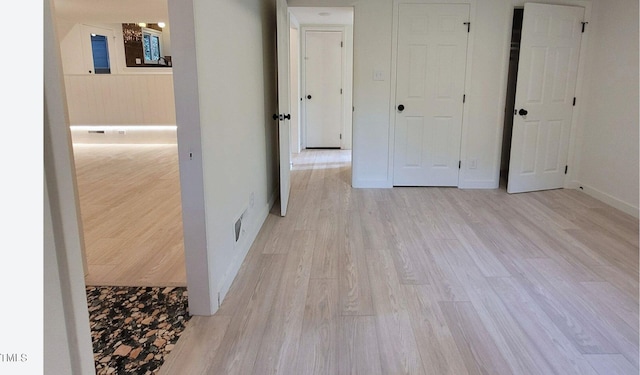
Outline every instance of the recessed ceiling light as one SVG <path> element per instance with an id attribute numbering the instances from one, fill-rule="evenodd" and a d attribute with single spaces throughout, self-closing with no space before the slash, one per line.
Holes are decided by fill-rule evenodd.
<path id="1" fill-rule="evenodd" d="M 147 26 L 146 23 L 140 22 L 142 23 L 138 23 L 138 26 L 142 27 L 146 27 Z"/>
<path id="2" fill-rule="evenodd" d="M 332 13 L 326 12 L 322 12 L 318 13 L 320 16 L 328 16 Z"/>

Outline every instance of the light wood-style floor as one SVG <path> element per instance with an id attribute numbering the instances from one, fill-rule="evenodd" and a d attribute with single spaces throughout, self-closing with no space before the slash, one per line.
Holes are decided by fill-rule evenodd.
<path id="1" fill-rule="evenodd" d="M 95 145 L 75 144 L 74 151 L 79 199 L 89 274 L 85 278 L 86 285 L 103 286 L 186 286 L 186 273 L 184 255 L 177 145 Z"/>
<path id="2" fill-rule="evenodd" d="M 295 158 L 289 212 L 285 219 L 276 215 L 278 207 L 268 217 L 219 311 L 212 317 L 194 317 L 159 372 L 163 374 L 361 374 L 365 375 L 430 374 L 566 374 L 587 375 L 638 374 L 638 233 L 639 221 L 576 190 L 559 190 L 511 195 L 502 190 L 461 190 L 454 188 L 351 189 L 349 154 L 343 151 L 308 151 Z"/>

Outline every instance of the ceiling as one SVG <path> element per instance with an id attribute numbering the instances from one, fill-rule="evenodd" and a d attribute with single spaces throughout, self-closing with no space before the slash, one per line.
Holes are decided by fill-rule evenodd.
<path id="1" fill-rule="evenodd" d="M 54 0 L 55 13 L 58 17 L 66 20 L 75 22 L 116 23 L 130 23 L 145 22 L 149 23 L 168 22 L 168 0 L 71 0 Z"/>
<path id="2" fill-rule="evenodd" d="M 55 12 L 58 17 L 68 21 L 85 23 L 89 22 L 102 23 L 130 23 L 145 22 L 149 23 L 168 22 L 168 0 L 54 0 Z M 291 12 L 300 24 L 322 24 L 326 25 L 345 24 L 353 24 L 353 7 L 289 7 Z"/>

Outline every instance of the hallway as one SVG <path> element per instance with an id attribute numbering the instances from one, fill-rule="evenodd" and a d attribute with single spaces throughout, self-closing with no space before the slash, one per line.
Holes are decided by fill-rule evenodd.
<path id="1" fill-rule="evenodd" d="M 613 374 L 638 374 L 638 220 L 574 190 L 557 190 L 511 195 L 502 190 L 464 190 L 452 188 L 351 189 L 350 151 L 307 150 L 295 157 L 288 216 L 280 218 L 276 206 L 269 215 L 218 312 L 213 317 L 194 316 L 159 372 L 163 374 L 478 374 Z"/>

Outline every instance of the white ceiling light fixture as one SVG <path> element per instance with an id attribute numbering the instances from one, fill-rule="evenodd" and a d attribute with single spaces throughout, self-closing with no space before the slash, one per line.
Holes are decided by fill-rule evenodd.
<path id="1" fill-rule="evenodd" d="M 158 22 L 158 24 L 157 24 L 160 28 L 164 28 L 166 26 L 165 22 Z"/>
<path id="2" fill-rule="evenodd" d="M 138 26 L 142 27 L 146 27 L 148 25 L 146 23 L 142 22 L 137 24 L 139 25 Z"/>

